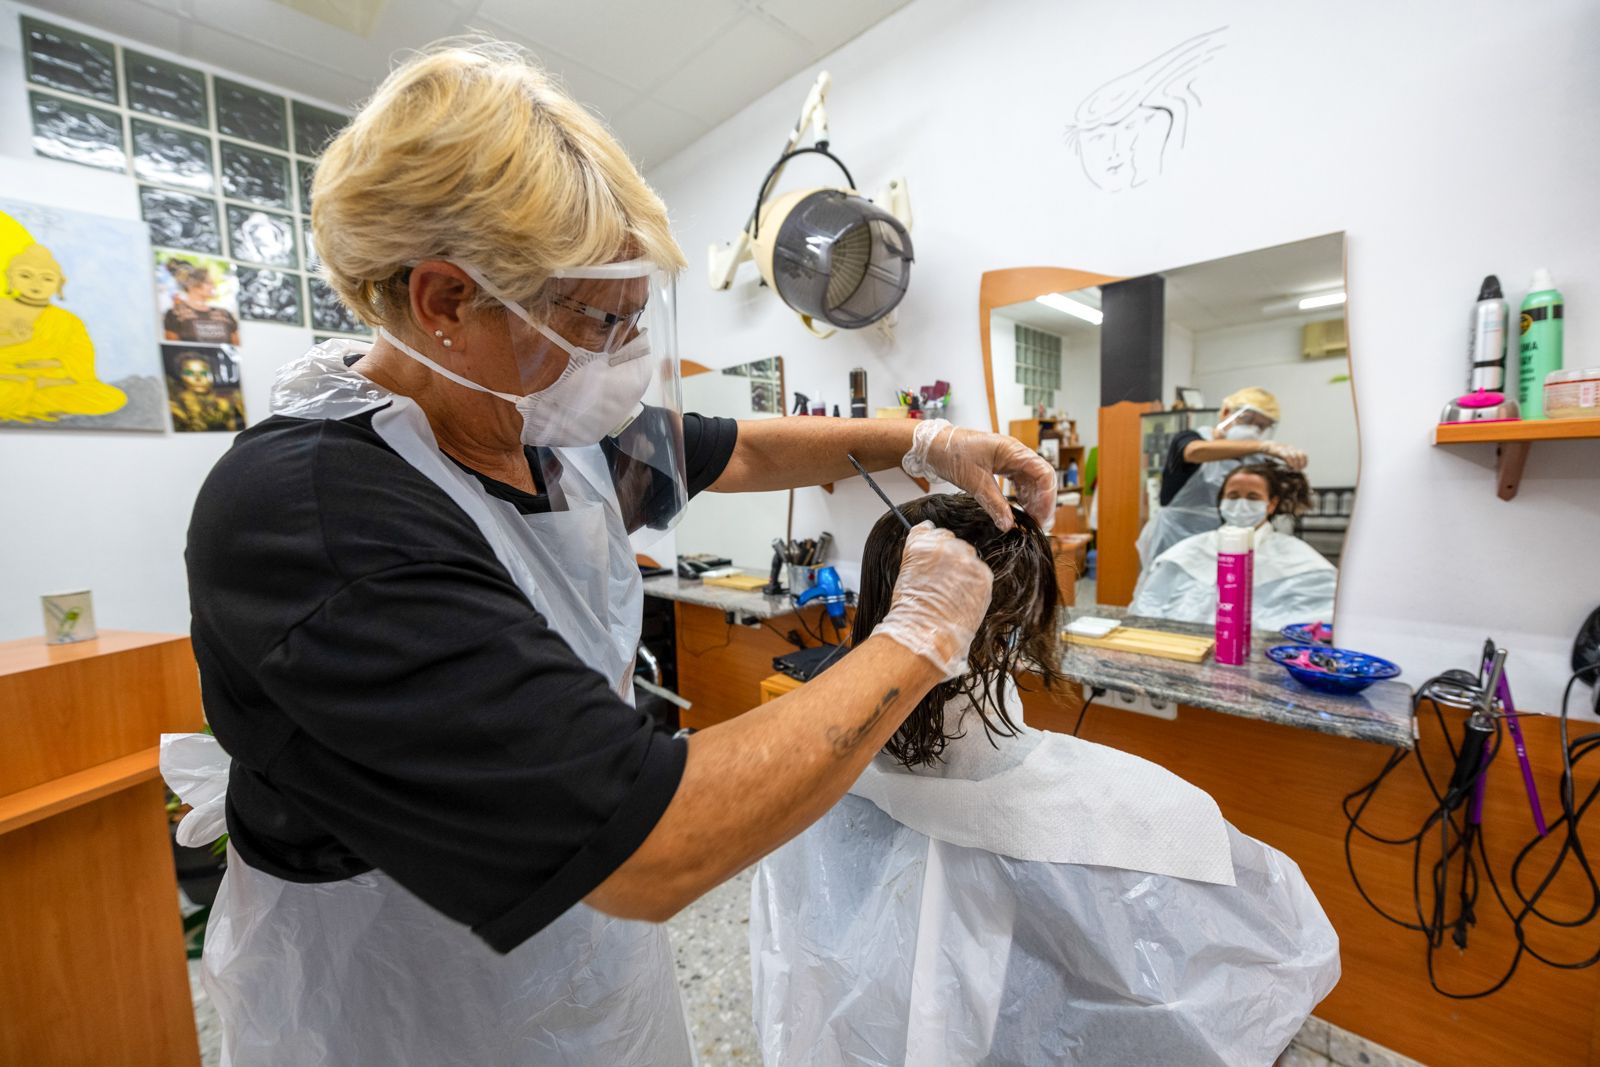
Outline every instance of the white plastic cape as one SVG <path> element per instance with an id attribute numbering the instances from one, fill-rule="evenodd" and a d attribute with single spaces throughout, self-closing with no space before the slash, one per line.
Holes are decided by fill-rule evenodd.
<path id="1" fill-rule="evenodd" d="M 228 869 L 208 924 L 202 978 L 222 1022 L 224 1067 L 384 1065 L 676 1065 L 695 1062 L 664 927 L 607 917 L 579 903 L 509 954 L 499 956 L 462 925 L 434 910 L 379 871 L 332 883 L 293 884 L 252 868 L 230 849 Z M 641 583 L 598 447 L 557 450 L 568 510 L 527 517 L 487 495 L 473 478 L 442 457 L 421 409 L 345 368 L 341 356 L 365 346 L 328 342 L 281 370 L 274 391 L 274 412 L 302 418 L 341 418 L 387 404 L 372 420 L 385 441 L 468 512 L 522 591 L 581 658 L 628 695 L 641 617 Z M 179 833 L 209 841 L 219 833 L 227 760 L 214 738 L 163 737 L 162 774 L 180 796 L 197 804 Z M 530 798 L 529 818 L 538 817 L 536 798 Z"/>
<path id="2" fill-rule="evenodd" d="M 1253 628 L 1273 631 L 1295 623 L 1333 619 L 1337 568 L 1302 540 L 1276 531 L 1269 525 L 1256 529 L 1254 543 Z M 1216 570 L 1220 527 L 1186 539 L 1169 549 L 1142 572 L 1129 610 L 1131 614 L 1207 624 L 1214 622 L 1217 604 Z"/>
<path id="3" fill-rule="evenodd" d="M 1219 495 L 1228 474 L 1241 464 L 1242 460 L 1230 459 L 1201 463 L 1168 504 L 1159 508 L 1142 529 L 1136 543 L 1141 565 L 1146 568 L 1166 550 L 1186 538 L 1215 528 L 1220 520 L 1217 507 Z M 1196 430 L 1206 440 L 1213 439 L 1213 430 L 1207 426 Z"/>
<path id="4" fill-rule="evenodd" d="M 759 863 L 752 888 L 751 937 L 755 1021 L 767 1067 L 897 1065 L 1054 1064 L 1248 1067 L 1272 1064 L 1339 976 L 1337 936 L 1294 861 L 1222 822 L 1235 885 L 1196 881 L 1142 869 L 1192 860 L 1182 843 L 1148 847 L 1138 868 L 1026 860 L 943 839 L 971 832 L 972 826 L 945 831 L 960 816 L 934 816 L 916 830 L 852 793 L 803 834 Z M 1001 776 L 1025 796 L 1046 798 L 1078 778 L 1097 779 L 1108 787 L 1071 816 L 1080 827 L 1113 827 L 1138 791 L 1113 787 L 1131 756 L 1067 736 L 1027 730 L 984 757 L 988 742 L 980 727 L 948 747 L 943 776 L 895 770 L 880 757 L 876 773 L 907 778 L 938 808 L 948 787 Z M 1014 745 L 1026 751 L 1020 760 L 1005 754 Z"/>

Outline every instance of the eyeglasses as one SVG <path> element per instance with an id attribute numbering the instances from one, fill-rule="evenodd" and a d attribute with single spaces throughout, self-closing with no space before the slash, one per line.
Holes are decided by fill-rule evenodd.
<path id="1" fill-rule="evenodd" d="M 587 337 L 595 342 L 583 346 L 609 352 L 616 341 L 629 339 L 635 334 L 637 325 L 647 309 L 641 307 L 627 314 L 619 314 L 595 307 L 567 296 L 556 294 L 549 299 L 553 306 L 583 317 L 585 322 L 581 324 Z"/>

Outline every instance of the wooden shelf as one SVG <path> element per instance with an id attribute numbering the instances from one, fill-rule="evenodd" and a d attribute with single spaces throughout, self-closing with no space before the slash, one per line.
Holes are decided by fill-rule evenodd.
<path id="1" fill-rule="evenodd" d="M 1435 444 L 1532 442 L 1542 440 L 1556 440 L 1600 438 L 1600 418 L 1579 418 L 1438 425 L 1435 430 Z"/>
<path id="2" fill-rule="evenodd" d="M 1435 426 L 1434 445 L 1489 443 L 1497 444 L 1498 496 L 1508 501 L 1516 496 L 1529 451 L 1534 441 L 1600 439 L 1600 418 L 1584 418 L 1451 424 Z"/>
<path id="3" fill-rule="evenodd" d="M 129 787 L 158 777 L 160 748 L 155 746 L 0 798 L 0 834 L 4 834 L 96 800 Z"/>

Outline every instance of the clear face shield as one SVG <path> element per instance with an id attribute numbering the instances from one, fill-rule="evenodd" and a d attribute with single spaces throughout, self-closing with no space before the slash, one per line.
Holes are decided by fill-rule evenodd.
<path id="1" fill-rule="evenodd" d="M 514 404 L 523 418 L 522 443 L 539 448 L 581 448 L 598 445 L 634 549 L 641 550 L 677 524 L 687 503 L 680 383 L 676 342 L 675 280 L 671 274 L 642 259 L 558 271 L 542 288 L 535 306 L 526 307 L 468 263 L 456 263 L 504 308 L 511 365 L 496 368 L 495 387 L 469 380 L 386 335 L 390 342 L 458 384 L 491 393 Z M 559 487 L 550 487 L 553 505 L 559 507 Z"/>
<path id="2" fill-rule="evenodd" d="M 1250 405 L 1243 405 L 1236 410 L 1231 410 L 1227 416 L 1218 423 L 1213 432 L 1214 440 L 1270 440 L 1275 433 L 1276 421 L 1260 409 Z"/>

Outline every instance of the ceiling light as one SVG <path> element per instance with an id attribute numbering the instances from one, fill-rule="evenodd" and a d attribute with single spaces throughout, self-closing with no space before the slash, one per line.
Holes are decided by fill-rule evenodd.
<path id="1" fill-rule="evenodd" d="M 1298 309 L 1304 311 L 1345 304 L 1348 295 L 1343 291 L 1330 293 L 1307 297 L 1299 300 L 1297 305 Z"/>
<path id="2" fill-rule="evenodd" d="M 1083 320 L 1097 326 L 1103 322 L 1103 312 L 1071 298 L 1059 293 L 1048 293 L 1034 299 L 1039 303 L 1056 310 Z"/>

